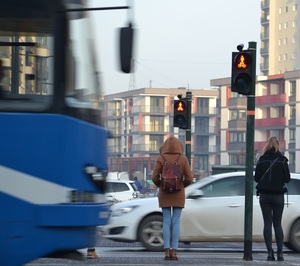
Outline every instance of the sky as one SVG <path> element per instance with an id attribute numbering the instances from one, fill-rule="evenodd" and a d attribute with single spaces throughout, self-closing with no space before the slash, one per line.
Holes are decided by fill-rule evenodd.
<path id="1" fill-rule="evenodd" d="M 257 75 L 259 73 L 260 26 L 261 0 L 134 0 L 123 1 L 119 0 L 89 0 L 89 7 L 99 7 L 133 5 L 131 10 L 95 11 L 91 12 L 93 27 L 95 33 L 98 64 L 104 95 L 112 94 L 145 87 L 162 88 L 170 88 L 185 87 L 191 89 L 210 89 L 210 79 L 231 77 L 231 53 L 236 50 L 237 45 L 244 43 L 244 49 L 248 48 L 250 42 L 257 42 Z M 118 28 L 127 26 L 130 19 L 135 29 L 134 73 L 124 74 L 119 69 L 117 43 L 118 45 Z"/>

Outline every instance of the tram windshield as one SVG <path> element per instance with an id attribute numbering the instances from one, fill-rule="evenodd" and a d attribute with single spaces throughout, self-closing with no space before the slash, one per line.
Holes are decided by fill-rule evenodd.
<path id="1" fill-rule="evenodd" d="M 0 105 L 0 111 L 37 112 L 45 112 L 59 101 L 72 108 L 80 108 L 99 109 L 100 91 L 95 62 L 95 55 L 92 41 L 91 24 L 88 17 L 84 11 L 69 12 L 68 9 L 83 7 L 80 0 L 63 0 L 64 5 L 53 7 L 53 1 L 32 0 L 30 5 L 22 0 L 11 0 L 6 8 L 0 10 Z M 67 22 L 64 34 L 59 34 L 60 38 L 67 38 L 62 42 L 57 42 L 57 28 L 55 19 L 62 14 Z M 62 60 L 56 55 L 63 55 L 63 60 L 61 65 L 54 60 Z M 64 45 L 56 47 L 58 43 Z M 56 53 L 59 48 L 62 52 Z"/>

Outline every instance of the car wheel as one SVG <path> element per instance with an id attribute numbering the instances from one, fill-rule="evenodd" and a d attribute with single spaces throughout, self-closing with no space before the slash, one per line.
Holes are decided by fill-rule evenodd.
<path id="1" fill-rule="evenodd" d="M 300 219 L 296 220 L 298 221 L 295 221 L 291 228 L 289 235 L 289 243 L 287 245 L 289 248 L 295 251 L 300 252 Z"/>
<path id="2" fill-rule="evenodd" d="M 143 219 L 141 223 L 140 224 L 138 231 L 138 239 L 147 250 L 154 251 L 162 251 L 164 248 L 163 244 L 164 244 L 162 233 L 162 229 L 163 219 L 161 215 L 153 215 Z"/>

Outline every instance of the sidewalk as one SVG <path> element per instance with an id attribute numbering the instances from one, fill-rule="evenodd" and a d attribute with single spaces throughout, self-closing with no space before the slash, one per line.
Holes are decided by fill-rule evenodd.
<path id="1" fill-rule="evenodd" d="M 252 257 L 252 261 L 247 261 L 243 260 L 244 254 L 242 250 L 217 251 L 209 251 L 200 249 L 194 250 L 179 249 L 178 252 L 179 261 L 167 261 L 163 260 L 164 254 L 163 252 L 145 252 L 138 249 L 134 253 L 131 247 L 126 253 L 124 248 L 114 248 L 114 252 L 111 252 L 112 248 L 102 248 L 97 247 L 96 251 L 99 256 L 98 261 L 95 265 L 171 265 L 197 265 L 210 266 L 221 265 L 225 266 L 238 265 L 246 265 L 250 266 L 255 265 L 300 265 L 300 254 L 288 252 L 284 253 L 285 261 L 281 262 L 275 261 L 266 261 L 267 255 L 266 250 L 253 250 Z"/>

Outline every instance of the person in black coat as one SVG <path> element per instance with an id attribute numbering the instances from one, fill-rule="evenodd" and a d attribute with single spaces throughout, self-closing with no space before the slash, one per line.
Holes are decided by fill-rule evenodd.
<path id="1" fill-rule="evenodd" d="M 272 246 L 272 223 L 274 228 L 277 247 L 277 261 L 283 261 L 283 241 L 284 237 L 281 223 L 284 206 L 284 194 L 287 190 L 284 184 L 290 182 L 290 173 L 288 165 L 288 159 L 284 156 L 283 156 L 279 150 L 279 143 L 276 137 L 272 137 L 270 137 L 262 152 L 263 153 L 260 157 L 257 163 L 255 173 L 255 180 L 257 183 L 256 189 L 259 196 L 259 200 L 264 222 L 263 234 L 268 252 L 267 260 L 275 260 L 274 253 Z"/>

